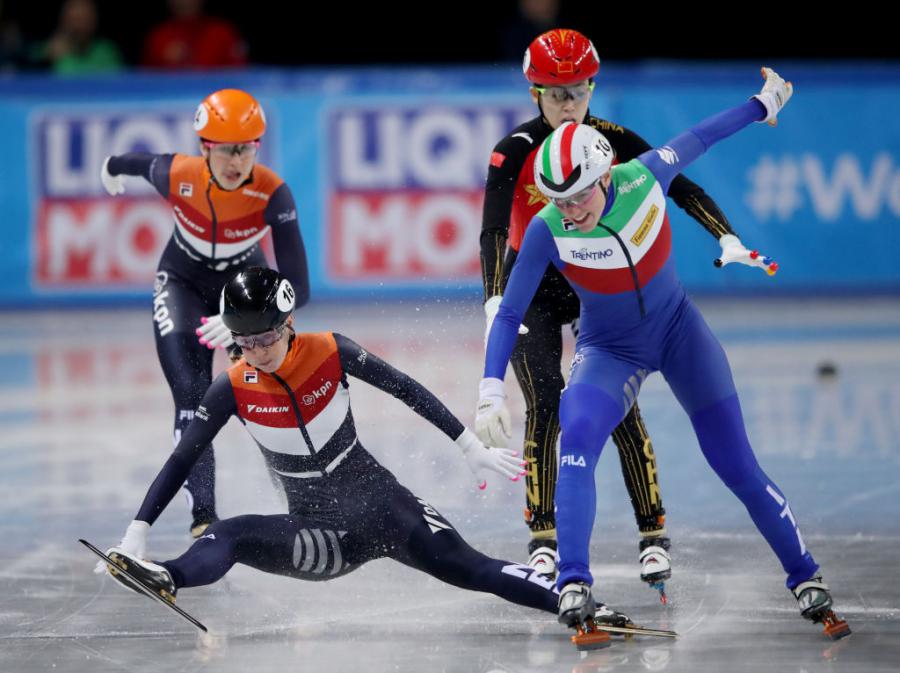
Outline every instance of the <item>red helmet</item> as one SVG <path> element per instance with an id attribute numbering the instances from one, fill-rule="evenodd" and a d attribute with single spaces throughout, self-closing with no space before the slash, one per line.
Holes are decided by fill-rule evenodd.
<path id="1" fill-rule="evenodd" d="M 567 29 L 554 29 L 540 35 L 532 41 L 525 53 L 523 64 L 523 72 L 530 83 L 544 86 L 569 85 L 594 77 L 598 73 L 600 65 L 598 53 L 590 40 L 578 31 Z"/>
<path id="2" fill-rule="evenodd" d="M 194 131 L 203 139 L 214 142 L 225 143 L 238 143 L 258 140 L 265 133 L 266 127 L 265 116 L 261 107 L 254 97 L 244 91 L 235 89 L 224 89 L 215 92 L 206 97 L 197 108 L 194 119 Z"/>

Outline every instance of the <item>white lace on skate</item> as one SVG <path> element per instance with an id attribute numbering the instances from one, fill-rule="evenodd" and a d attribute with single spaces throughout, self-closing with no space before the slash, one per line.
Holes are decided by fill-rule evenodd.
<path id="1" fill-rule="evenodd" d="M 549 547 L 539 547 L 532 552 L 528 561 L 528 565 L 536 570 L 540 574 L 548 575 L 552 577 L 556 575 L 557 568 L 556 559 L 556 550 Z"/>
<path id="2" fill-rule="evenodd" d="M 796 586 L 792 591 L 797 600 L 802 616 L 815 622 L 819 619 L 824 612 L 831 608 L 833 603 L 829 586 L 823 582 L 820 575 Z"/>
<path id="3" fill-rule="evenodd" d="M 671 577 L 671 561 L 669 553 L 661 546 L 653 545 L 647 547 L 640 552 L 639 559 L 641 566 L 641 579 L 645 582 L 654 583 Z"/>

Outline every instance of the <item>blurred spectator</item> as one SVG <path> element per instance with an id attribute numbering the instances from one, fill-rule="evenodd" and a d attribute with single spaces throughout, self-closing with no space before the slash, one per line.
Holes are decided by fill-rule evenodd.
<path id="1" fill-rule="evenodd" d="M 554 28 L 559 28 L 560 0 L 518 0 L 518 7 L 516 16 L 507 21 L 501 28 L 501 58 L 505 61 L 521 61 L 527 48 L 533 39 L 542 33 Z"/>
<path id="2" fill-rule="evenodd" d="M 20 28 L 17 22 L 8 19 L 3 16 L 2 9 L 2 2 L 0 2 L 0 72 L 7 72 L 16 70 L 23 64 L 24 56 L 24 44 Z"/>
<path id="3" fill-rule="evenodd" d="M 55 73 L 67 75 L 90 74 L 120 70 L 123 66 L 121 55 L 117 46 L 110 40 L 97 36 L 98 17 L 97 8 L 93 0 L 67 0 L 62 5 L 56 30 L 46 41 L 37 45 L 32 54 L 32 60 L 48 65 Z"/>
<path id="4" fill-rule="evenodd" d="M 169 0 L 171 18 L 154 28 L 145 40 L 142 66 L 154 68 L 213 68 L 245 65 L 247 61 L 247 50 L 245 42 L 233 24 L 226 20 L 206 15 L 203 10 L 204 0 Z"/>

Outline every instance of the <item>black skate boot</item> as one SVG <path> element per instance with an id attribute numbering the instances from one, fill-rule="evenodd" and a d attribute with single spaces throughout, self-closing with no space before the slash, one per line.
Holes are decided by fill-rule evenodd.
<path id="1" fill-rule="evenodd" d="M 141 560 L 117 548 L 113 548 L 107 551 L 107 555 L 117 566 L 108 565 L 110 575 L 121 584 L 131 590 L 144 595 L 132 579 L 116 570 L 116 566 L 124 569 L 139 581 L 146 589 L 157 594 L 169 602 L 174 604 L 177 591 L 169 571 L 165 568 L 150 561 Z"/>
<path id="2" fill-rule="evenodd" d="M 546 575 L 549 579 L 555 579 L 557 572 L 556 556 L 557 552 L 557 542 L 552 539 L 532 539 L 529 543 L 528 547 L 529 555 L 528 565 L 533 568 L 540 574 Z"/>
<path id="3" fill-rule="evenodd" d="M 595 610 L 593 620 L 596 624 L 620 627 L 634 626 L 633 621 L 625 614 L 613 609 L 601 602 L 595 602 Z"/>
<path id="4" fill-rule="evenodd" d="M 219 520 L 215 512 L 204 509 L 193 510 L 193 521 L 190 527 L 190 533 L 193 539 L 199 539 L 205 532 L 209 525 Z"/>
<path id="5" fill-rule="evenodd" d="M 850 635 L 851 631 L 847 622 L 838 618 L 832 610 L 833 602 L 828 585 L 823 582 L 821 576 L 816 576 L 796 586 L 792 591 L 799 604 L 801 616 L 815 623 L 823 623 L 825 635 L 834 640 Z"/>
<path id="6" fill-rule="evenodd" d="M 669 553 L 671 543 L 668 537 L 659 536 L 641 538 L 639 545 L 639 561 L 641 565 L 641 580 L 647 583 L 650 587 L 659 591 L 660 599 L 663 604 L 667 603 L 667 597 L 665 591 L 665 581 L 671 577 L 671 559 Z"/>

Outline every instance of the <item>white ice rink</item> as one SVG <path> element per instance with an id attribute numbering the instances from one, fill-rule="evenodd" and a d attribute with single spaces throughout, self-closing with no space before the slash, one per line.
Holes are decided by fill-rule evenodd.
<path id="1" fill-rule="evenodd" d="M 167 610 L 91 573 L 95 560 L 75 541 L 82 536 L 104 548 L 117 542 L 170 449 L 172 403 L 154 351 L 149 310 L 0 313 L 0 673 L 119 671 L 158 673 L 300 671 L 530 673 L 615 671 L 886 672 L 900 669 L 900 300 L 699 302 L 731 359 L 752 442 L 764 469 L 788 495 L 802 531 L 855 634 L 834 644 L 800 618 L 777 562 L 740 505 L 705 464 L 684 415 L 658 374 L 647 382 L 639 398 L 656 450 L 673 551 L 674 574 L 666 607 L 638 579 L 637 534 L 613 445 L 608 443 L 598 469 L 598 514 L 592 551 L 597 597 L 630 614 L 638 623 L 677 630 L 681 638 L 616 640 L 609 649 L 580 656 L 551 616 L 457 589 L 387 560 L 376 561 L 341 579 L 312 584 L 237 567 L 217 586 L 181 591 L 178 603 L 208 625 L 213 635 L 203 637 Z M 524 561 L 527 535 L 522 519 L 523 485 L 495 481 L 481 494 L 453 443 L 398 402 L 360 382 L 350 383 L 362 443 L 414 491 L 440 510 L 475 547 L 500 558 Z M 479 306 L 453 302 L 407 303 L 315 305 L 298 313 L 301 329 L 341 331 L 428 385 L 467 423 L 472 420 L 481 365 L 483 322 Z M 253 443 L 233 420 L 217 442 L 219 515 L 275 512 L 283 508 Z M 149 548 L 155 559 L 177 556 L 188 546 L 188 507 L 179 496 L 152 529 Z M 521 438 L 522 399 L 510 374 L 508 389 Z M 835 379 L 819 379 L 816 368 L 826 360 L 838 367 Z"/>

